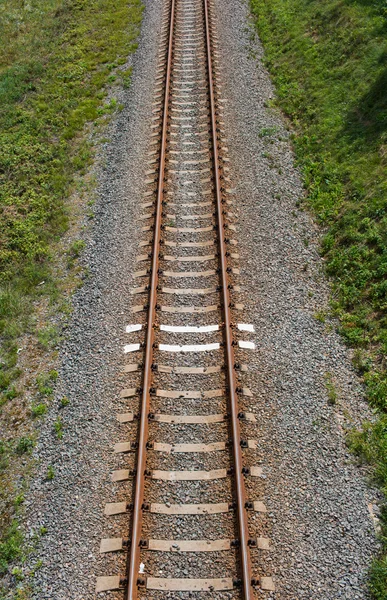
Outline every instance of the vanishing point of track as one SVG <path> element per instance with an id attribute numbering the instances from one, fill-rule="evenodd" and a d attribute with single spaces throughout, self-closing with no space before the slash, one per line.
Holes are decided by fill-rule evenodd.
<path id="1" fill-rule="evenodd" d="M 260 552 L 269 549 L 268 538 L 249 536 L 249 513 L 266 511 L 262 501 L 246 497 L 245 478 L 261 476 L 261 468 L 246 464 L 245 449 L 254 449 L 257 443 L 242 436 L 246 424 L 255 421 L 255 416 L 240 409 L 240 397 L 252 393 L 240 383 L 247 366 L 235 361 L 234 348 L 244 358 L 254 347 L 253 342 L 237 339 L 241 332 L 254 332 L 252 325 L 234 323 L 233 316 L 242 308 L 238 301 L 236 240 L 232 239 L 234 214 L 229 210 L 233 202 L 222 118 L 214 9 L 210 0 L 167 0 L 163 16 L 163 27 L 153 110 L 150 150 L 141 228 L 146 239 L 140 241 L 141 253 L 136 259 L 143 268 L 134 274 L 143 285 L 132 289 L 143 301 L 132 309 L 140 321 L 127 327 L 128 336 L 137 335 L 142 341 L 125 345 L 125 355 L 143 357 L 123 367 L 134 385 L 122 391 L 121 397 L 131 403 L 135 410 L 118 415 L 119 422 L 137 428 L 137 442 L 117 442 L 115 451 L 131 461 L 133 466 L 113 472 L 113 481 L 134 483 L 127 500 L 106 504 L 105 513 L 110 517 L 126 513 L 129 518 L 128 537 L 103 539 L 101 552 L 127 551 L 126 573 L 97 579 L 97 592 L 122 589 L 126 600 L 142 597 L 185 596 L 184 592 L 228 593 L 227 597 L 253 598 L 255 588 L 270 591 L 274 589 L 271 577 L 252 574 Z M 191 537 L 182 540 L 180 532 L 189 532 Z"/>

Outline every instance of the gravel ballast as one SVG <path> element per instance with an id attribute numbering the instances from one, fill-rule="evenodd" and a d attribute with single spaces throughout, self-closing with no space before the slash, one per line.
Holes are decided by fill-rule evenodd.
<path id="1" fill-rule="evenodd" d="M 257 415 L 259 424 L 250 433 L 259 443 L 259 463 L 263 468 L 262 499 L 268 510 L 264 525 L 273 550 L 260 556 L 260 574 L 273 576 L 277 591 L 257 594 L 261 598 L 326 600 L 366 598 L 366 571 L 378 546 L 369 508 L 375 501 L 376 492 L 367 486 L 366 476 L 346 450 L 344 430 L 370 416 L 348 352 L 329 323 L 314 318 L 327 307 L 329 288 L 322 274 L 322 262 L 317 253 L 318 232 L 308 215 L 296 207 L 304 193 L 289 144 L 289 135 L 279 115 L 265 106 L 275 93 L 260 59 L 263 53 L 258 40 L 251 41 L 246 3 L 215 0 L 225 112 L 225 123 L 232 187 L 236 190 L 233 210 L 237 215 L 237 233 L 245 314 L 237 320 L 255 325 L 256 352 L 239 356 L 251 367 L 247 380 L 254 397 L 244 401 L 244 407 Z M 103 513 L 105 503 L 124 500 L 130 484 L 112 484 L 111 472 L 121 466 L 111 447 L 124 436 L 115 418 L 125 405 L 118 397 L 126 381 L 122 373 L 126 324 L 137 321 L 130 314 L 132 279 L 138 253 L 140 204 L 144 188 L 145 159 L 148 148 L 161 19 L 162 2 L 146 3 L 139 48 L 134 58 L 132 86 L 118 99 L 125 107 L 113 120 L 97 174 L 99 184 L 94 223 L 86 238 L 87 246 L 83 259 L 91 274 L 74 297 L 74 311 L 61 352 L 57 398 L 43 427 L 36 455 L 40 467 L 27 498 L 27 529 L 32 533 L 41 527 L 48 528 L 31 563 L 41 558 L 43 566 L 36 571 L 34 600 L 90 600 L 95 597 L 95 576 L 123 572 L 124 556 L 98 554 L 102 537 L 128 536 L 126 515 L 108 521 Z M 60 413 L 65 435 L 59 441 L 53 425 Z M 329 404 L 327 382 L 332 381 L 337 393 L 336 404 Z M 57 411 L 62 396 L 69 398 L 69 406 Z M 54 466 L 55 478 L 46 480 L 48 465 Z M 104 598 L 122 598 L 121 593 L 108 593 Z"/>

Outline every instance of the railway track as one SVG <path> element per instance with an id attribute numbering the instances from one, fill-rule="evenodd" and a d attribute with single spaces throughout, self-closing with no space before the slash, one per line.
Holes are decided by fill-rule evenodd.
<path id="1" fill-rule="evenodd" d="M 113 449 L 122 456 L 125 468 L 113 472 L 113 481 L 134 483 L 126 501 L 107 503 L 105 513 L 110 519 L 121 514 L 128 515 L 127 537 L 103 539 L 100 552 L 125 552 L 127 557 L 123 574 L 97 578 L 96 592 L 122 589 L 126 600 L 142 597 L 189 596 L 191 592 L 224 593 L 226 597 L 253 598 L 256 590 L 261 594 L 274 590 L 272 578 L 262 574 L 259 565 L 260 553 L 269 550 L 269 540 L 263 536 L 251 537 L 249 520 L 252 514 L 264 514 L 266 509 L 262 501 L 246 494 L 246 482 L 263 474 L 253 460 L 257 442 L 247 436 L 255 420 L 254 414 L 243 411 L 243 397 L 252 393 L 242 384 L 249 353 L 255 348 L 249 338 L 254 330 L 252 324 L 238 323 L 238 274 L 232 191 L 229 170 L 217 65 L 218 56 L 213 7 L 210 0 L 169 0 L 164 8 L 159 63 L 153 108 L 149 164 L 140 227 L 143 232 L 133 293 L 140 299 L 133 307 L 134 322 L 127 326 L 128 341 L 125 351 L 128 386 L 121 394 L 129 409 L 117 417 L 123 426 L 137 431 L 136 442 L 119 440 Z"/>

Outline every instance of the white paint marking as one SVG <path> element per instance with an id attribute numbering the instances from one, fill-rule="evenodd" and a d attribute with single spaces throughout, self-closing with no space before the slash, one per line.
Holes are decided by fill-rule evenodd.
<path id="1" fill-rule="evenodd" d="M 211 343 L 213 344 L 193 345 L 176 345 L 160 344 L 158 348 L 162 351 L 173 352 L 198 352 L 216 350 L 220 348 L 220 343 Z"/>
<path id="2" fill-rule="evenodd" d="M 191 333 L 208 332 L 219 331 L 219 325 L 195 326 L 178 326 L 160 325 L 160 330 L 170 332 L 176 333 L 183 332 Z"/>
<path id="3" fill-rule="evenodd" d="M 243 341 L 239 340 L 238 343 L 239 347 L 245 349 L 249 349 L 254 350 L 255 348 L 255 343 L 253 342 L 247 341 Z"/>
<path id="4" fill-rule="evenodd" d="M 240 331 L 244 331 L 255 332 L 254 325 L 250 324 L 240 323 L 238 323 L 238 328 Z"/>
<path id="5" fill-rule="evenodd" d="M 126 328 L 126 333 L 132 333 L 130 332 L 140 331 L 142 328 L 142 324 L 133 324 L 131 325 L 127 325 Z"/>
<path id="6" fill-rule="evenodd" d="M 138 343 L 134 344 L 132 344 L 126 345 L 124 347 L 124 353 L 127 353 L 137 351 L 140 349 L 140 344 Z"/>

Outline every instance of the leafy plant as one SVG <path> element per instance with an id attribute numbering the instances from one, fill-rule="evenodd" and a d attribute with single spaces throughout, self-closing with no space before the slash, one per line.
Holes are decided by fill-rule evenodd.
<path id="1" fill-rule="evenodd" d="M 24 575 L 22 569 L 19 567 L 14 567 L 12 570 L 12 574 L 18 582 L 22 581 L 24 579 Z"/>

